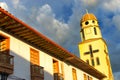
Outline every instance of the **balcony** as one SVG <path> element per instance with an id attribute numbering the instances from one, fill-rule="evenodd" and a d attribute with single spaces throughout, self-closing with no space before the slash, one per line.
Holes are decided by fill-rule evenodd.
<path id="1" fill-rule="evenodd" d="M 43 67 L 36 65 L 31 65 L 31 77 L 32 79 L 30 80 L 44 80 L 44 71 Z"/>
<path id="2" fill-rule="evenodd" d="M 1 51 L 0 53 L 0 72 L 3 73 L 12 74 L 13 72 L 14 63 L 13 60 L 14 62 L 14 57 L 11 55 L 2 53 Z"/>
<path id="3" fill-rule="evenodd" d="M 59 73 L 54 73 L 54 80 L 64 80 L 63 74 Z"/>

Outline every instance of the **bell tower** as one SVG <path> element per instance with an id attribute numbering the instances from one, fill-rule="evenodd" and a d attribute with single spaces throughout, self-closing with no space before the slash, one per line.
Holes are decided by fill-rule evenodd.
<path id="1" fill-rule="evenodd" d="M 104 80 L 114 80 L 113 78 L 111 66 L 108 52 L 107 45 L 105 41 L 102 37 L 100 28 L 98 22 L 97 18 L 93 15 L 95 14 L 87 13 L 84 15 L 83 16 L 80 22 L 81 28 L 81 29 L 80 33 L 82 42 L 80 42 L 78 46 L 79 46 L 80 58 L 90 65 L 97 69 L 99 71 L 107 76 Z"/>

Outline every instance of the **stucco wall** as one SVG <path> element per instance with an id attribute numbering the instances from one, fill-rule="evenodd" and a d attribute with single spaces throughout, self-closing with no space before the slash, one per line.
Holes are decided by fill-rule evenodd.
<path id="1" fill-rule="evenodd" d="M 35 49 L 35 48 L 15 38 L 7 34 L 0 31 L 0 33 L 1 33 L 9 37 L 10 37 L 10 54 L 14 56 L 14 73 L 11 75 L 9 76 L 15 76 L 19 78 L 25 79 L 26 80 L 30 80 L 30 48 L 34 48 Z M 72 73 L 72 68 L 76 69 L 77 75 L 77 79 L 80 80 L 84 80 L 83 78 L 83 74 L 86 73 L 81 70 L 67 63 L 65 63 L 49 55 L 49 52 L 47 55 L 46 53 L 41 51 L 37 49 L 36 50 L 38 50 L 40 55 L 39 54 L 40 60 L 40 66 L 44 67 L 44 80 L 53 80 L 53 59 L 57 60 L 59 63 L 59 72 L 62 73 L 61 66 L 61 64 L 63 64 L 64 72 L 64 80 L 73 80 Z M 95 78 L 94 78 L 93 80 L 99 80 Z M 88 75 L 87 72 L 86 74 Z"/>

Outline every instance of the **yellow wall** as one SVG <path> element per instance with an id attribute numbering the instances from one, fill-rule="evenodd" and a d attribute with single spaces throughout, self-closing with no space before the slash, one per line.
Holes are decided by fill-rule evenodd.
<path id="1" fill-rule="evenodd" d="M 87 40 L 83 42 L 79 43 L 80 56 L 82 60 L 84 60 L 86 63 L 86 60 L 89 60 L 89 64 L 92 65 L 90 54 L 86 54 L 86 55 L 83 53 L 90 51 L 89 49 L 89 45 L 91 45 L 93 50 L 97 50 L 98 48 L 99 51 L 95 53 L 93 53 L 93 57 L 95 64 L 95 66 L 94 67 L 98 70 L 103 73 L 107 76 L 108 76 L 108 78 L 112 76 L 112 73 L 110 64 L 108 52 L 106 44 L 102 38 L 98 38 L 100 39 L 95 39 Z M 96 57 L 97 58 L 98 56 L 100 63 L 100 65 L 97 65 Z M 108 80 L 113 80 L 113 78 L 109 79 Z M 107 61 L 108 58 L 108 63 Z M 104 79 L 106 80 L 108 79 Z"/>
<path id="2" fill-rule="evenodd" d="M 99 71 L 103 73 L 108 77 L 103 80 L 114 80 L 113 77 L 111 67 L 110 61 L 109 57 L 106 43 L 103 39 L 101 33 L 101 29 L 100 31 L 99 25 L 97 19 L 94 15 L 95 14 L 88 13 L 84 15 L 81 20 L 81 29 L 80 33 L 82 42 L 80 43 L 79 43 L 78 47 L 79 45 L 80 56 L 82 60 L 83 60 L 95 68 Z M 98 63 L 98 59 L 100 64 L 96 64 Z M 93 66 L 93 62 L 94 60 L 94 64 Z M 90 54 L 93 53 L 93 55 Z"/>

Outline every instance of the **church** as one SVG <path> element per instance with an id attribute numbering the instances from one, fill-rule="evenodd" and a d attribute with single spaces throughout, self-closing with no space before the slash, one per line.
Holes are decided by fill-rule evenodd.
<path id="1" fill-rule="evenodd" d="M 5 10 L 0 7 L 0 80 L 114 80 L 113 78 L 111 66 L 106 43 L 102 37 L 100 29 L 98 23 L 97 18 L 92 14 L 88 13 L 83 16 L 80 23 L 81 25 L 81 30 L 80 32 L 82 41 L 78 45 L 80 53 L 80 58 L 76 56 L 53 41 L 48 38 L 44 35 L 37 31 L 27 24 L 23 22 Z"/>

